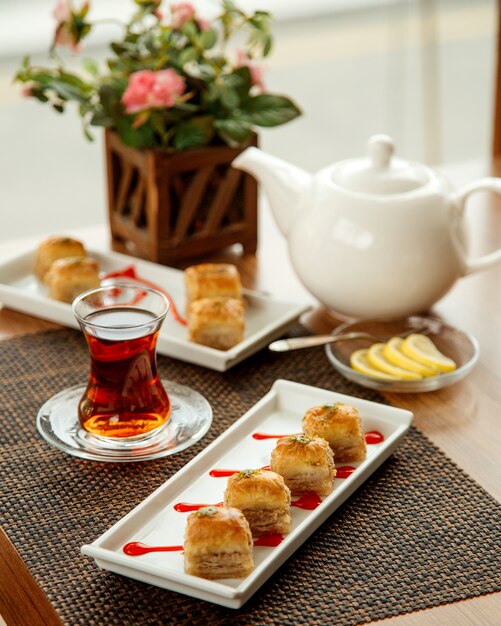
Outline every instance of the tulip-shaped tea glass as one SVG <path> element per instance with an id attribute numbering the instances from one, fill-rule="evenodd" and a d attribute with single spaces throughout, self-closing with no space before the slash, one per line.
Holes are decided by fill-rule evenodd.
<path id="1" fill-rule="evenodd" d="M 87 386 L 68 389 L 50 399 L 41 409 L 38 416 L 38 429 L 50 443 L 75 455 L 98 460 L 122 461 L 151 459 L 178 451 L 192 444 L 205 434 L 213 416 L 210 406 L 203 396 L 185 386 L 161 380 L 157 370 L 156 347 L 160 329 L 169 309 L 169 304 L 163 293 L 139 284 L 115 283 L 85 292 L 76 298 L 72 306 L 74 315 L 84 334 L 90 354 L 90 372 Z"/>
<path id="2" fill-rule="evenodd" d="M 169 308 L 168 300 L 160 293 L 149 288 L 130 285 L 112 285 L 92 290 L 81 295 L 73 302 L 74 314 L 85 336 L 90 353 L 91 363 L 88 385 L 79 403 L 78 409 L 80 425 L 87 432 L 98 437 L 125 439 L 138 439 L 150 435 L 167 423 L 171 411 L 170 400 L 157 373 L 156 348 L 158 334 Z"/>

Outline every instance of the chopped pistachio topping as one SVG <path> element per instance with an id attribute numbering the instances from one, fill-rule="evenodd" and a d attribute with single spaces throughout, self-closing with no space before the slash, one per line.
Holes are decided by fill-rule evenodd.
<path id="1" fill-rule="evenodd" d="M 305 445 L 313 441 L 313 438 L 307 435 L 303 434 L 296 434 L 298 435 L 293 435 L 289 437 L 289 441 L 297 442 L 303 445 Z"/>
<path id="2" fill-rule="evenodd" d="M 333 413 L 337 411 L 341 407 L 343 403 L 339 402 L 335 402 L 334 404 L 327 404 L 322 406 L 322 408 L 326 409 L 329 413 Z"/>
<path id="3" fill-rule="evenodd" d="M 214 506 L 208 506 L 202 508 L 195 512 L 195 515 L 200 516 L 198 517 L 212 516 L 218 513 L 218 508 Z"/>
<path id="4" fill-rule="evenodd" d="M 246 469 L 239 472 L 236 478 L 238 480 L 246 478 L 249 478 L 254 475 L 260 472 L 260 470 L 258 469 Z"/>

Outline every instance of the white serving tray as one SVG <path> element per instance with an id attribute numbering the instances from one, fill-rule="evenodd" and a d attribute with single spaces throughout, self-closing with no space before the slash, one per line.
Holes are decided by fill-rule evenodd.
<path id="1" fill-rule="evenodd" d="M 307 310 L 310 306 L 286 302 L 250 291 L 245 291 L 246 311 L 246 329 L 243 341 L 227 351 L 221 351 L 188 341 L 186 328 L 178 323 L 169 314 L 162 327 L 157 344 L 158 353 L 220 371 L 225 371 L 277 338 Z M 9 307 L 71 327 L 79 328 L 69 305 L 49 297 L 46 288 L 38 281 L 33 272 L 35 249 L 31 249 L 0 260 L 0 302 Z M 138 275 L 165 289 L 172 297 L 180 313 L 184 314 L 185 292 L 182 271 L 117 253 L 105 253 L 89 250 L 88 254 L 97 260 L 103 273 L 113 272 L 134 264 Z"/>
<path id="2" fill-rule="evenodd" d="M 91 544 L 82 546 L 82 553 L 94 558 L 101 568 L 161 587 L 231 608 L 240 608 L 267 579 L 388 457 L 397 447 L 409 428 L 413 417 L 411 412 L 337 393 L 284 380 L 277 380 L 268 393 L 222 435 L 126 516 Z M 133 557 L 125 555 L 121 549 L 129 541 L 139 541 L 151 546 L 183 544 L 187 513 L 176 512 L 172 506 L 178 502 L 213 503 L 222 502 L 227 479 L 210 477 L 209 472 L 213 468 L 230 469 L 258 468 L 269 464 L 270 454 L 276 443 L 274 439 L 256 441 L 251 435 L 256 431 L 275 434 L 300 433 L 302 416 L 309 407 L 340 401 L 356 406 L 361 414 L 364 431 L 379 430 L 384 436 L 384 441 L 376 445 L 368 445 L 367 457 L 347 479 L 335 479 L 333 492 L 314 510 L 310 511 L 292 507 L 292 530 L 278 547 L 254 547 L 255 569 L 247 578 L 212 581 L 185 574 L 182 552 L 162 552 Z"/>

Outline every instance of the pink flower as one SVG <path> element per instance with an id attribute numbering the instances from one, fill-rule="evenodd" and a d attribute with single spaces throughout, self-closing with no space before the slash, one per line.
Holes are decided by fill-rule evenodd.
<path id="1" fill-rule="evenodd" d="M 171 24 L 173 29 L 177 30 L 181 29 L 184 24 L 188 21 L 194 18 L 195 10 L 192 4 L 187 2 L 183 2 L 171 5 Z"/>
<path id="2" fill-rule="evenodd" d="M 236 67 L 248 67 L 250 73 L 251 81 L 252 85 L 256 86 L 261 92 L 265 91 L 265 86 L 263 80 L 264 70 L 263 66 L 249 58 L 243 50 L 237 50 L 237 56 Z"/>
<path id="3" fill-rule="evenodd" d="M 57 0 L 56 6 L 53 11 L 53 15 L 58 25 L 64 22 L 71 21 L 71 5 L 70 0 Z"/>
<path id="4" fill-rule="evenodd" d="M 53 15 L 56 21 L 56 29 L 54 37 L 54 45 L 66 46 L 76 51 L 80 49 L 79 41 L 85 34 L 82 29 L 85 28 L 84 19 L 89 9 L 89 2 L 85 1 L 77 13 L 72 8 L 71 0 L 58 0 L 53 11 Z M 79 20 L 79 25 L 77 26 L 75 20 L 77 17 Z"/>
<path id="5" fill-rule="evenodd" d="M 62 23 L 57 29 L 55 33 L 54 40 L 54 44 L 64 47 L 67 47 L 75 51 L 79 51 L 81 47 L 77 41 L 73 33 L 66 23 Z"/>
<path id="6" fill-rule="evenodd" d="M 210 30 L 212 28 L 212 24 L 210 21 L 203 18 L 197 18 L 197 23 L 200 31 L 203 32 Z"/>
<path id="7" fill-rule="evenodd" d="M 122 101 L 128 114 L 133 114 L 146 109 L 155 108 L 168 108 L 174 106 L 176 97 L 180 96 L 186 89 L 186 85 L 182 78 L 172 68 L 155 72 L 150 70 L 141 70 L 130 75 L 128 85 L 126 90 L 122 97 Z"/>

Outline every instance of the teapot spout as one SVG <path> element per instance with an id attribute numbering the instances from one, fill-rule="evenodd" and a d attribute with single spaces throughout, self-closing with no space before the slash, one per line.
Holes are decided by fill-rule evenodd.
<path id="1" fill-rule="evenodd" d="M 301 198 L 311 184 L 312 175 L 301 169 L 267 153 L 255 147 L 249 147 L 233 160 L 232 166 L 247 172 L 254 176 L 263 187 L 268 197 L 275 220 L 282 233 L 287 237 L 298 215 L 301 204 Z"/>

